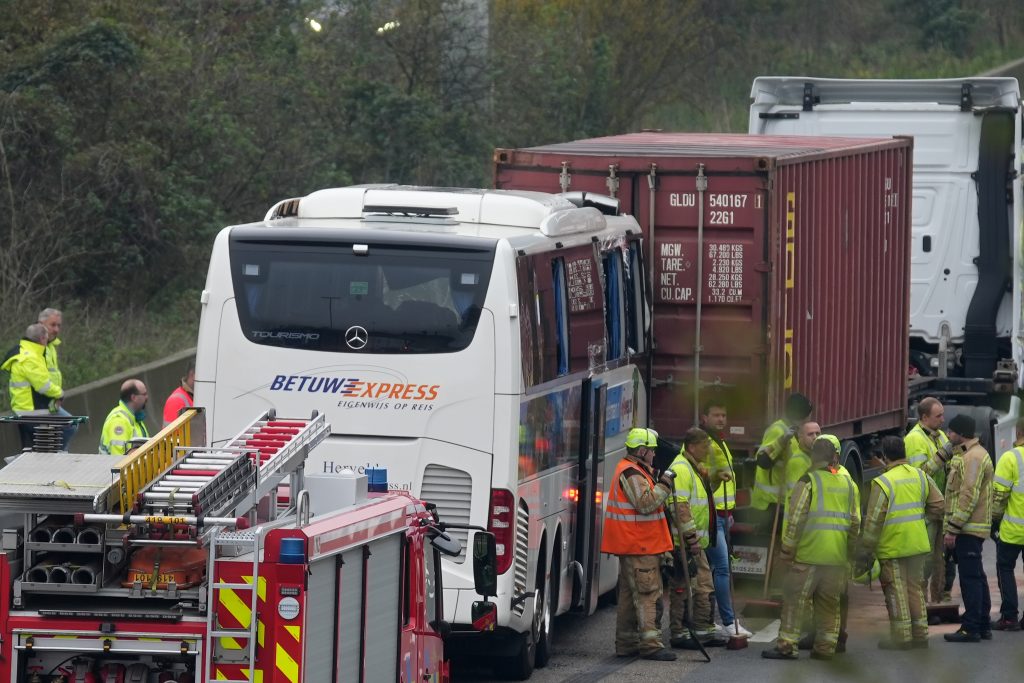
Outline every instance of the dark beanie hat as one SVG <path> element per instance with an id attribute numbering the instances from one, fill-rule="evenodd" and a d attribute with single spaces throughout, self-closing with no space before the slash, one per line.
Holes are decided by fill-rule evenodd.
<path id="1" fill-rule="evenodd" d="M 949 430 L 954 432 L 967 439 L 974 438 L 975 434 L 975 421 L 972 416 L 965 414 L 958 414 L 948 423 Z"/>

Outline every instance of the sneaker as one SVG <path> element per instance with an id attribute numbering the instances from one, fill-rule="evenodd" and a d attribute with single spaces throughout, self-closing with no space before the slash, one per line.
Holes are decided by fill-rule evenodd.
<path id="1" fill-rule="evenodd" d="M 662 648 L 662 649 L 646 654 L 640 656 L 641 659 L 659 661 L 674 661 L 677 659 L 677 655 L 669 650 L 668 649 Z"/>
<path id="2" fill-rule="evenodd" d="M 896 641 L 891 639 L 883 639 L 878 642 L 877 647 L 882 650 L 909 650 L 913 646 L 911 642 Z"/>
<path id="3" fill-rule="evenodd" d="M 749 638 L 753 636 L 752 632 L 742 626 L 738 621 L 738 620 L 728 625 L 719 625 L 716 629 L 716 634 L 722 637 L 729 638 L 737 636 Z"/>
<path id="4" fill-rule="evenodd" d="M 980 642 L 981 638 L 980 634 L 967 631 L 962 628 L 961 629 L 953 633 L 944 634 L 944 639 L 948 642 L 973 643 Z"/>
<path id="5" fill-rule="evenodd" d="M 991 626 L 992 630 L 1009 631 L 1021 631 L 1021 624 L 1015 619 L 1011 619 L 1001 618 L 1001 619 L 992 623 Z"/>
<path id="6" fill-rule="evenodd" d="M 831 661 L 833 658 L 833 654 L 827 654 L 812 650 L 810 654 L 811 659 L 827 661 Z"/>
<path id="7" fill-rule="evenodd" d="M 799 658 L 797 651 L 787 652 L 779 651 L 778 646 L 761 651 L 761 658 L 783 660 L 795 660 Z"/>

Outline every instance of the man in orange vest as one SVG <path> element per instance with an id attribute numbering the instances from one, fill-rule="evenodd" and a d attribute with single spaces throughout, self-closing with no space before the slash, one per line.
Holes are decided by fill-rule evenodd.
<path id="1" fill-rule="evenodd" d="M 673 662 L 677 656 L 663 646 L 657 616 L 657 609 L 663 590 L 660 567 L 662 554 L 672 551 L 673 545 L 664 514 L 664 503 L 673 490 L 674 473 L 669 470 L 656 481 L 652 467 L 658 436 L 654 429 L 634 428 L 628 434 L 625 442 L 627 454 L 619 463 L 611 482 L 605 513 L 601 552 L 619 556 L 618 602 L 615 649 L 618 657 L 639 656 L 644 659 Z"/>

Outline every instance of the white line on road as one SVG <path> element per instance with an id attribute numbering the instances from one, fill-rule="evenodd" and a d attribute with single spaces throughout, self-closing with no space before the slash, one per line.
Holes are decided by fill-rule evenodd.
<path id="1" fill-rule="evenodd" d="M 781 623 L 780 619 L 776 619 L 750 637 L 748 642 L 757 643 L 766 643 L 774 641 L 777 637 Z"/>

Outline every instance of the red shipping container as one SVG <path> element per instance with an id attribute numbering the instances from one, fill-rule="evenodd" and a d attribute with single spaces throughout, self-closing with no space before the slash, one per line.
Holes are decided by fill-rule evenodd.
<path id="1" fill-rule="evenodd" d="M 618 197 L 622 212 L 634 214 L 647 237 L 649 273 L 653 290 L 652 426 L 676 439 L 695 423 L 695 402 L 720 394 L 729 403 L 730 442 L 737 451 L 756 446 L 765 427 L 780 415 L 786 396 L 799 390 L 815 402 L 814 416 L 825 429 L 863 450 L 870 435 L 904 428 L 907 393 L 912 138 L 833 138 L 661 133 L 647 132 L 495 152 L 495 188 L 503 189 L 594 192 Z M 692 382 L 699 363 L 700 387 Z M 703 244 L 698 264 L 698 240 Z"/>

